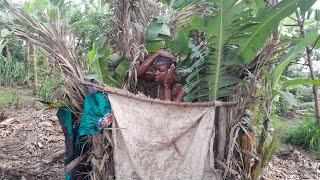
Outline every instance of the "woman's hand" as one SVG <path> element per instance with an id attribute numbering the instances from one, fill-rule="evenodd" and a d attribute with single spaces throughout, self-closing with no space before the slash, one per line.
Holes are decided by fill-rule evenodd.
<path id="1" fill-rule="evenodd" d="M 170 68 L 169 68 L 166 76 L 164 80 L 164 86 L 167 87 L 171 87 L 174 82 L 175 78 L 175 67 L 173 63 Z"/>

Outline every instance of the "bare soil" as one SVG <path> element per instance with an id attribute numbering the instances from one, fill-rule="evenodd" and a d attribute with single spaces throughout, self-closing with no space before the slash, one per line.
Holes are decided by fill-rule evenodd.
<path id="1" fill-rule="evenodd" d="M 320 180 L 320 158 L 308 152 L 306 152 L 296 147 L 290 147 L 289 149 L 281 152 L 276 153 L 273 157 L 271 161 L 268 165 L 266 169 L 262 179 L 269 180 Z"/>
<path id="2" fill-rule="evenodd" d="M 31 91 L 26 91 L 22 89 L 18 90 L 15 89 L 14 98 L 11 104 L 2 105 L 0 104 L 0 154 L 0 179 L 64 179 L 64 137 L 54 110 L 42 110 L 45 108 L 37 103 L 31 95 Z M 12 89 L 6 88 L 0 88 L 3 91 L 13 92 Z"/>

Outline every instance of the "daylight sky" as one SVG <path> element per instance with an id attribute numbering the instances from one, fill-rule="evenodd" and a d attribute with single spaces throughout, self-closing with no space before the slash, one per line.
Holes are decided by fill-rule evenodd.
<path id="1" fill-rule="evenodd" d="M 317 0 L 317 1 L 313 7 L 315 9 L 320 9 L 320 0 Z"/>

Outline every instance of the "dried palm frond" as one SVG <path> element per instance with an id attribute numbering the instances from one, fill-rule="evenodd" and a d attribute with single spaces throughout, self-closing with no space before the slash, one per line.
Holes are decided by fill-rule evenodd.
<path id="1" fill-rule="evenodd" d="M 136 2 L 133 0 L 119 0 L 121 1 L 116 1 L 115 8 L 116 15 L 117 19 L 116 21 L 118 29 L 118 41 L 116 47 L 121 57 L 124 57 L 131 60 L 134 60 L 138 58 L 143 58 L 145 52 L 140 52 L 144 47 L 145 41 L 145 37 L 144 39 L 147 24 L 148 24 L 153 16 L 159 13 L 159 9 L 156 4 L 148 0 L 143 0 Z"/>
<path id="2" fill-rule="evenodd" d="M 214 12 L 212 8 L 208 8 L 207 6 L 203 6 L 199 4 L 193 4 L 187 6 L 178 12 L 176 16 L 172 22 L 172 26 L 175 28 L 179 28 L 189 23 L 192 17 L 195 13 L 200 15 L 211 14 Z"/>
<path id="3" fill-rule="evenodd" d="M 115 10 L 117 19 L 116 24 L 118 35 L 117 33 L 118 40 L 115 48 L 121 57 L 123 57 L 132 61 L 127 80 L 126 87 L 130 89 L 130 87 L 135 87 L 137 80 L 135 67 L 140 61 L 144 59 L 147 52 L 145 46 L 145 33 L 148 24 L 156 14 L 157 16 L 161 10 L 161 6 L 157 3 L 147 0 L 136 1 L 132 0 L 120 0 L 115 2 Z"/>
<path id="4" fill-rule="evenodd" d="M 254 138 L 256 135 L 255 126 L 257 125 L 252 121 L 254 121 L 253 117 L 249 117 L 247 112 L 249 107 L 248 105 L 252 105 L 252 104 L 260 101 L 259 98 L 254 95 L 254 92 L 258 83 L 257 83 L 261 77 L 261 72 L 262 68 L 271 63 L 272 59 L 272 55 L 278 52 L 280 48 L 279 44 L 267 43 L 258 55 L 253 62 L 247 65 L 247 74 L 248 89 L 238 86 L 236 87 L 235 92 L 231 99 L 232 101 L 238 100 L 238 105 L 229 110 L 228 131 L 229 136 L 227 141 L 226 150 L 226 158 L 224 163 L 226 167 L 224 171 L 224 177 L 233 176 L 232 170 L 236 170 L 238 172 L 243 176 L 252 177 L 251 171 L 255 170 L 252 165 L 260 161 L 261 157 L 257 154 L 256 149 L 257 144 L 255 143 Z M 245 137 L 247 140 L 246 145 L 251 146 L 247 149 L 243 149 L 238 141 Z"/>
<path id="5" fill-rule="evenodd" d="M 59 11 L 55 20 L 51 20 L 46 13 L 41 13 L 41 21 L 35 19 L 28 13 L 27 13 L 22 9 L 16 7 L 5 1 L 1 3 L 13 17 L 14 21 L 8 22 L 3 22 L 5 26 L 14 32 L 18 37 L 35 45 L 41 48 L 52 57 L 52 63 L 60 69 L 63 77 L 65 80 L 65 88 L 75 114 L 77 115 L 82 111 L 84 99 L 84 78 L 81 72 L 81 65 L 76 56 L 76 45 L 75 38 L 69 29 L 67 23 L 61 20 Z"/>

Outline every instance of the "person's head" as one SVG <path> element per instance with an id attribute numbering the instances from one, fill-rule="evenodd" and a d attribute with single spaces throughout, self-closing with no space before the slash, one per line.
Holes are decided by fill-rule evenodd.
<path id="1" fill-rule="evenodd" d="M 156 59 L 155 70 L 155 81 L 159 83 L 165 82 L 164 81 L 164 80 L 168 72 L 168 70 L 171 66 L 171 65 L 175 64 L 173 60 L 170 58 L 160 56 Z"/>

